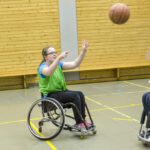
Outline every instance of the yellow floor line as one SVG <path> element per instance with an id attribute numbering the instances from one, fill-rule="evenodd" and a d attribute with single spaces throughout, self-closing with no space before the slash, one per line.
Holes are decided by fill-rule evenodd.
<path id="1" fill-rule="evenodd" d="M 52 150 L 57 150 L 57 149 L 54 145 L 50 140 L 47 140 L 45 141 Z M 44 135 L 38 131 L 37 127 L 31 122 L 30 122 L 32 127 L 40 136 L 44 137 Z"/>
<path id="2" fill-rule="evenodd" d="M 8 122 L 4 122 L 0 123 L 0 125 L 11 124 L 15 123 L 26 122 L 25 118 L 24 120 L 12 121 Z M 53 144 L 51 141 L 47 140 L 46 141 L 46 142 L 51 149 L 53 150 L 57 150 L 57 149 Z M 31 125 L 34 130 L 40 135 L 43 136 L 38 130 L 35 125 L 31 122 Z"/>
<path id="3" fill-rule="evenodd" d="M 26 122 L 28 120 L 24 119 L 22 120 L 13 121 L 7 122 L 0 122 L 0 125 L 12 124 L 17 123 Z M 37 120 L 40 120 L 42 118 L 36 118 L 38 117 L 31 119 L 31 121 L 35 120 L 33 121 Z"/>
<path id="4" fill-rule="evenodd" d="M 111 108 L 115 109 L 124 108 L 128 108 L 133 107 L 142 106 L 142 104 L 138 103 L 140 104 L 132 104 L 120 106 L 115 106 Z M 28 121 L 25 119 L 21 120 L 13 121 L 1 122 L 0 121 L 0 125 L 5 125 L 19 123 Z M 105 110 L 108 110 L 108 108 L 97 108 L 99 109 L 94 109 L 90 111 L 92 112 L 97 112 Z M 30 120 L 39 120 L 41 119 L 37 117 L 32 119 Z"/>
<path id="5" fill-rule="evenodd" d="M 120 108 L 126 108 L 133 107 L 142 106 L 142 104 L 140 103 L 138 104 L 132 104 L 121 106 L 119 106 L 111 107 L 115 109 Z"/>
<path id="6" fill-rule="evenodd" d="M 143 105 L 141 104 L 128 104 L 130 105 L 119 106 L 111 107 L 114 109 L 126 108 L 135 107 L 139 106 L 140 107 Z M 97 112 L 105 110 L 108 110 L 108 108 L 97 108 L 99 109 L 94 109 L 90 111 L 92 112 Z"/>
<path id="7" fill-rule="evenodd" d="M 125 121 L 129 121 L 133 122 L 134 120 L 133 119 L 125 118 L 111 118 L 114 120 Z"/>
<path id="8" fill-rule="evenodd" d="M 150 91 L 150 87 L 145 86 L 137 84 L 127 81 L 122 81 L 128 84 L 134 85 L 138 87 L 143 87 L 141 88 L 149 89 Z"/>
<path id="9" fill-rule="evenodd" d="M 125 94 L 130 94 L 137 93 L 146 92 L 144 91 L 136 91 L 132 92 L 112 92 L 104 94 L 93 94 L 88 96 L 103 96 L 112 95 Z"/>
<path id="10" fill-rule="evenodd" d="M 0 125 L 4 125 L 17 123 L 26 122 L 25 118 L 24 120 L 11 121 L 3 122 L 0 123 Z"/>
<path id="11" fill-rule="evenodd" d="M 113 108 L 109 106 L 105 105 L 104 105 L 101 103 L 95 100 L 93 100 L 93 99 L 86 96 L 85 96 L 87 100 L 88 100 L 92 102 L 96 103 L 96 104 L 108 109 L 109 110 L 110 110 L 124 117 L 134 120 L 134 121 L 139 123 L 140 121 L 135 119 L 128 115 L 116 110 Z"/>

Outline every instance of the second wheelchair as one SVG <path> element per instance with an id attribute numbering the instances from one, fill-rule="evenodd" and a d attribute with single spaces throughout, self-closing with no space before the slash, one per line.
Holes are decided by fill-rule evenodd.
<path id="1" fill-rule="evenodd" d="M 140 122 L 141 125 L 138 136 L 139 141 L 140 141 L 144 144 L 146 144 L 144 145 L 150 144 L 150 111 L 147 116 L 144 110 L 143 110 Z M 145 127 L 143 127 L 144 125 L 145 123 Z"/>

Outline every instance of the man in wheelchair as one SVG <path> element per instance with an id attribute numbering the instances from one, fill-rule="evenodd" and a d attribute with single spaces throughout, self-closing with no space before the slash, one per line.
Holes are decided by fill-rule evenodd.
<path id="1" fill-rule="evenodd" d="M 146 92 L 148 93 L 145 93 L 142 97 L 143 110 L 140 123 L 141 123 L 141 126 L 138 137 L 140 141 L 142 141 L 144 143 L 150 143 L 150 92 Z M 142 128 L 145 121 L 145 118 L 147 118 L 145 127 L 146 129 L 147 130 L 143 130 Z"/>
<path id="2" fill-rule="evenodd" d="M 71 62 L 62 62 L 62 59 L 68 56 L 69 52 L 70 51 L 65 51 L 61 53 L 61 54 L 57 56 L 57 53 L 54 47 L 50 46 L 43 48 L 42 53 L 43 59 L 38 69 L 39 85 L 40 92 L 42 93 L 42 97 L 44 98 L 48 97 L 53 98 L 60 102 L 64 104 L 70 102 L 74 104 L 78 109 L 81 115 L 81 116 L 78 114 L 75 108 L 76 107 L 73 107 L 73 111 L 76 123 L 75 126 L 78 128 L 85 128 L 85 126 L 89 128 L 90 128 L 91 124 L 91 123 L 86 121 L 85 118 L 86 117 L 85 110 L 85 98 L 82 92 L 80 91 L 72 91 L 67 89 L 66 84 L 62 70 L 71 69 L 73 69 L 79 66 L 83 59 L 87 51 L 88 46 L 88 42 L 87 41 L 83 41 L 82 46 L 82 50 L 78 57 L 73 61 Z"/>

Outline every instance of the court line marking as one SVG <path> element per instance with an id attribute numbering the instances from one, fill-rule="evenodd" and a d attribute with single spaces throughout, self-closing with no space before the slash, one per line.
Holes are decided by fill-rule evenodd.
<path id="1" fill-rule="evenodd" d="M 95 100 L 93 100 L 93 99 L 86 96 L 85 96 L 87 99 L 105 108 L 105 109 L 110 110 L 127 118 L 111 118 L 114 120 L 122 120 L 131 121 L 138 122 L 139 124 L 139 120 L 135 119 L 132 117 L 117 110 L 114 109 L 118 107 L 114 107 L 114 108 L 107 105 L 101 104 L 103 103 L 98 102 Z M 50 140 L 47 140 L 45 141 L 52 150 L 57 150 L 57 149 L 54 145 Z M 139 87 L 143 87 L 147 89 L 150 89 L 149 87 L 143 86 L 136 84 L 126 81 L 123 81 L 123 82 L 134 85 Z M 31 126 L 35 129 L 36 132 L 42 136 L 44 136 L 40 133 L 39 132 L 35 125 L 31 122 Z M 20 120 L 18 121 L 11 121 L 11 125 L 13 123 L 23 122 L 26 122 L 26 120 Z M 0 123 L 0 125 L 5 124 L 10 124 L 10 122 L 2 122 L 4 123 Z M 113 94 L 121 94 L 119 93 L 110 93 Z M 134 93 L 132 92 L 126 92 L 127 93 Z M 124 92 L 122 92 L 122 93 L 126 93 Z M 132 106 L 133 108 L 133 103 Z M 136 106 L 135 104 L 134 107 Z M 119 108 L 121 108 L 120 106 Z"/>
<path id="2" fill-rule="evenodd" d="M 93 99 L 86 96 L 85 96 L 87 100 L 88 100 L 95 103 L 96 104 L 108 109 L 109 110 L 110 110 L 124 117 L 131 119 L 135 122 L 140 123 L 140 121 L 130 116 L 115 109 L 107 105 L 105 105 Z"/>
<path id="3" fill-rule="evenodd" d="M 115 108 L 105 105 L 101 104 L 103 103 L 98 102 L 95 100 L 93 100 L 93 99 L 86 96 L 87 99 L 105 108 L 106 109 L 112 110 L 112 111 L 125 117 L 128 118 L 128 119 L 133 121 L 136 122 L 140 123 L 140 121 L 128 115 L 123 113 L 116 110 L 115 109 Z M 127 81 L 122 81 L 125 83 L 139 87 L 145 88 L 146 89 L 150 89 L 149 87 L 137 84 Z M 118 118 L 118 120 L 122 120 L 124 118 Z M 113 94 L 115 93 L 110 93 Z M 118 94 L 120 94 L 119 92 Z"/>
<path id="4" fill-rule="evenodd" d="M 117 106 L 111 107 L 114 109 L 127 108 L 141 106 L 143 105 L 139 103 L 136 104 L 131 104 L 127 105 Z M 22 119 L 22 120 L 13 121 L 1 122 L 0 121 L 0 125 L 5 125 L 19 123 L 28 121 L 26 119 Z M 91 110 L 93 112 L 99 112 L 104 110 L 108 110 L 108 108 L 100 108 Z M 34 120 L 39 120 L 39 118 L 33 118 L 35 119 L 31 119 Z"/>
<path id="5" fill-rule="evenodd" d="M 11 121 L 4 122 L 0 122 L 0 125 L 4 125 L 13 124 L 17 123 L 26 122 L 26 119 L 22 119 L 24 120 Z"/>
<path id="6" fill-rule="evenodd" d="M 11 124 L 23 122 L 26 122 L 28 120 L 24 119 L 22 120 L 13 121 L 5 122 L 0 122 L 0 125 Z M 34 120 L 40 120 L 40 118 L 39 118 L 35 117 L 37 118 L 31 119 L 31 121 Z"/>
<path id="7" fill-rule="evenodd" d="M 122 81 L 128 84 L 134 85 L 138 87 L 143 87 L 141 88 L 149 89 L 150 91 L 150 87 L 145 86 L 138 84 L 127 81 Z"/>
<path id="8" fill-rule="evenodd" d="M 50 140 L 47 140 L 45 141 L 49 147 L 53 150 L 57 150 L 57 149 L 54 145 Z M 44 135 L 38 131 L 38 128 L 31 122 L 30 122 L 32 127 L 40 136 L 44 137 Z"/>
<path id="9" fill-rule="evenodd" d="M 127 118 L 112 118 L 113 120 L 122 121 L 126 121 L 133 122 L 133 119 Z"/>
<path id="10" fill-rule="evenodd" d="M 8 122 L 4 122 L 0 123 L 0 125 L 13 124 L 15 123 L 26 122 L 26 119 L 22 120 L 14 121 Z M 57 149 L 54 145 L 50 140 L 47 140 L 45 141 L 49 147 L 53 150 L 57 150 Z M 31 125 L 35 130 L 38 134 L 44 137 L 44 135 L 40 133 L 35 125 L 31 122 Z"/>
<path id="11" fill-rule="evenodd" d="M 128 104 L 130 105 L 117 106 L 111 107 L 114 109 L 126 108 L 135 107 L 139 107 L 137 106 L 141 107 L 143 105 L 141 104 Z M 91 110 L 93 112 L 99 112 L 104 110 L 108 110 L 108 108 L 100 108 Z"/>
<path id="12" fill-rule="evenodd" d="M 110 95 L 115 95 L 119 94 L 117 95 L 122 94 L 128 94 L 139 93 L 146 92 L 144 91 L 136 91 L 132 92 L 112 92 L 104 94 L 92 94 L 88 96 L 104 96 L 107 95 L 105 96 Z"/>
<path id="13" fill-rule="evenodd" d="M 26 119 L 22 119 L 24 120 L 11 121 L 5 122 L 0 122 L 0 125 L 14 124 L 15 123 L 26 122 Z M 125 83 L 133 85 L 147 89 L 150 89 L 149 87 L 145 86 L 144 86 L 137 84 L 127 81 L 122 81 Z M 90 98 L 86 96 L 85 97 L 91 101 L 95 102 L 93 103 L 98 103 L 96 104 L 103 106 L 101 107 L 105 106 L 103 104 L 91 99 L 92 98 Z M 102 109 L 98 109 L 95 111 L 100 110 L 100 111 L 103 110 L 109 110 L 110 108 L 108 107 L 110 106 L 103 108 Z M 98 96 L 102 95 L 115 94 L 121 94 L 119 93 L 115 92 L 117 93 L 111 93 L 96 95 Z M 117 107 L 113 107 L 110 109 L 120 108 L 126 107 L 124 106 L 119 106 Z M 137 91 L 133 92 L 121 92 L 124 93 L 130 93 L 143 92 L 141 91 Z M 92 96 L 94 95 L 89 95 Z M 95 94 L 94 96 L 96 96 Z"/>

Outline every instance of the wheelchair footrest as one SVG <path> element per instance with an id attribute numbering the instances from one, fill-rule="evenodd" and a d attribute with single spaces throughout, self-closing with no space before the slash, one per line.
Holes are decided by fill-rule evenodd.
<path id="1" fill-rule="evenodd" d="M 138 136 L 139 141 L 141 141 L 145 143 L 150 143 L 150 131 L 147 132 L 143 131 L 139 133 Z"/>

